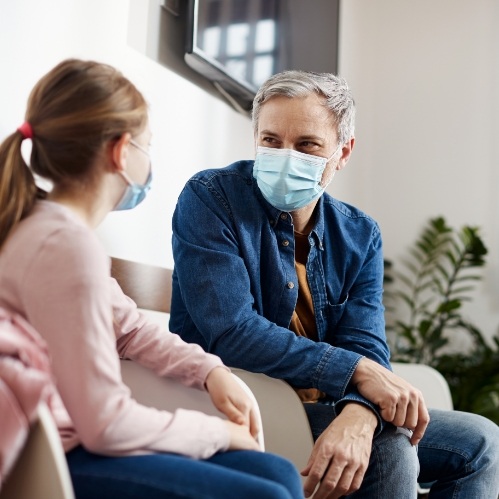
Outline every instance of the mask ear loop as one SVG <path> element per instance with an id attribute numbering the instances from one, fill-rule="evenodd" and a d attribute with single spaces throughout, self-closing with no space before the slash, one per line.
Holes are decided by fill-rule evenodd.
<path id="1" fill-rule="evenodd" d="M 134 183 L 126 172 L 127 171 L 120 171 L 118 172 L 128 185 L 132 186 Z"/>
<path id="2" fill-rule="evenodd" d="M 338 151 L 342 149 L 342 145 L 344 144 L 339 144 L 335 151 L 333 152 L 331 156 L 327 159 L 326 164 L 333 159 L 333 158 L 337 153 Z M 327 183 L 324 187 L 324 189 L 331 183 L 337 171 L 337 168 L 335 167 L 331 176 L 331 177 Z"/>
<path id="3" fill-rule="evenodd" d="M 336 149 L 326 162 L 326 165 L 336 155 L 339 150 L 342 150 L 342 145 L 344 145 L 340 143 Z M 338 171 L 336 167 L 335 167 L 333 171 L 333 173 L 329 182 L 327 183 L 329 184 L 331 182 L 335 175 L 337 171 Z"/>
<path id="4" fill-rule="evenodd" d="M 338 151 L 338 150 L 342 149 L 342 145 L 344 144 L 339 144 L 338 146 L 329 158 L 327 159 L 326 164 L 330 162 L 328 161 L 331 161 Z M 336 169 L 335 170 L 336 172 Z"/>

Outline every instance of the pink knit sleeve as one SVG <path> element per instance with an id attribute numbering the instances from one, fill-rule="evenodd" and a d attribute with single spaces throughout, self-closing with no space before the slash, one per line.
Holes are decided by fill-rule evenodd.
<path id="1" fill-rule="evenodd" d="M 219 357 L 205 352 L 199 345 L 186 343 L 177 335 L 149 321 L 137 308 L 136 304 L 124 294 L 116 281 L 112 279 L 111 286 L 113 298 L 114 324 L 117 341 L 117 346 L 120 357 L 133 360 L 149 368 L 160 376 L 175 378 L 188 386 L 204 389 L 204 384 L 208 374 L 214 367 L 222 367 L 228 370 L 224 365 Z"/>
<path id="2" fill-rule="evenodd" d="M 68 226 L 50 236 L 24 273 L 22 291 L 27 319 L 44 338 L 48 345 L 57 387 L 82 443 L 90 451 L 107 455 L 125 455 L 149 452 L 172 452 L 203 459 L 228 447 L 229 436 L 226 424 L 219 418 L 192 411 L 178 410 L 172 413 L 142 406 L 131 398 L 129 389 L 122 383 L 113 318 L 117 292 L 109 276 L 109 261 L 100 244 L 92 233 L 85 228 Z M 209 371 L 219 362 L 179 342 L 175 336 L 166 333 L 167 340 L 161 340 L 158 329 L 143 327 L 144 335 L 132 334 L 125 349 L 160 373 L 177 375 L 187 383 L 200 386 Z M 126 327 L 128 312 L 123 314 L 122 322 Z M 184 360 L 188 368 L 181 367 Z M 154 352 L 158 346 L 157 359 Z"/>

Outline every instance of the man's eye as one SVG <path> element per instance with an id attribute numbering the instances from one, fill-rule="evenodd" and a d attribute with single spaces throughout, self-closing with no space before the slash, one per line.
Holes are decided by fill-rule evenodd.
<path id="1" fill-rule="evenodd" d="M 270 137 L 265 137 L 261 139 L 262 143 L 263 144 L 268 147 L 277 147 L 279 146 L 279 142 L 274 138 Z"/>

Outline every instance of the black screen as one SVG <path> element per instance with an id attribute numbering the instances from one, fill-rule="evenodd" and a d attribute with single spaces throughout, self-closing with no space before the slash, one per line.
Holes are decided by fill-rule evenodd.
<path id="1" fill-rule="evenodd" d="M 233 95 L 241 99 L 248 106 L 259 86 L 271 75 L 286 69 L 299 69 L 320 72 L 337 72 L 338 42 L 338 20 L 339 0 L 191 0 L 189 12 L 190 21 L 186 59 L 189 65 L 208 78 L 218 83 Z"/>

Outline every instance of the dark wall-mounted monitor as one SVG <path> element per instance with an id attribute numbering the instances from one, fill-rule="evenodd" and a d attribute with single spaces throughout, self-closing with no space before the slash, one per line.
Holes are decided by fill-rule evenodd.
<path id="1" fill-rule="evenodd" d="M 185 58 L 188 65 L 211 81 L 216 83 L 246 110 L 251 110 L 251 103 L 258 88 L 264 80 L 273 74 L 288 69 L 298 69 L 319 72 L 337 72 L 338 60 L 338 40 L 339 0 L 188 0 L 187 44 Z"/>

